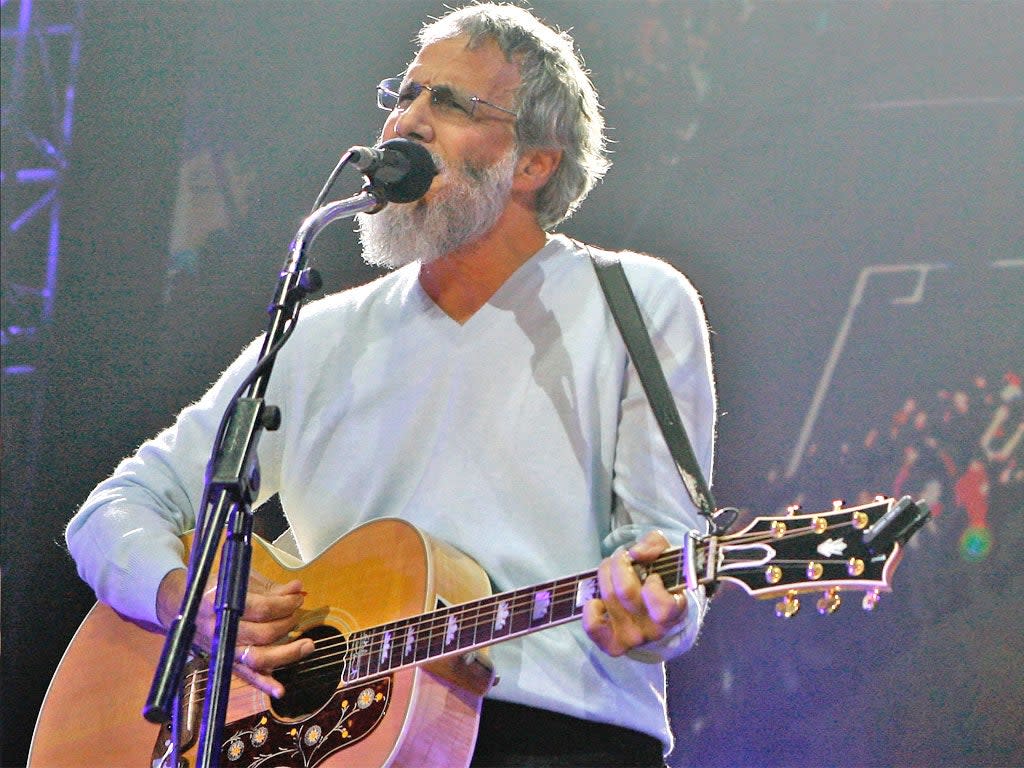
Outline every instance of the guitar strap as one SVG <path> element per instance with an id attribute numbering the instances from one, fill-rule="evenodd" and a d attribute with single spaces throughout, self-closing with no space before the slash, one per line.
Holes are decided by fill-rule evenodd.
<path id="1" fill-rule="evenodd" d="M 736 511 L 732 509 L 717 511 L 714 499 L 696 459 L 689 439 L 682 422 L 635 297 L 620 260 L 608 252 L 595 253 L 589 246 L 583 244 L 591 259 L 608 304 L 685 488 L 701 515 L 707 519 L 713 535 L 722 535 L 736 519 Z"/>

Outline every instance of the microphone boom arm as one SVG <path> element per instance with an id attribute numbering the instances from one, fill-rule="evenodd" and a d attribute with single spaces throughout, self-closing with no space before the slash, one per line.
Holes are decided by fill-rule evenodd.
<path id="1" fill-rule="evenodd" d="M 284 271 L 301 271 L 306 261 L 305 252 L 319 234 L 331 223 L 339 218 L 352 217 L 360 213 L 377 213 L 388 203 L 372 185 L 366 184 L 360 194 L 340 200 L 327 203 L 313 211 L 304 219 L 296 233 L 290 248 L 291 258 Z"/>

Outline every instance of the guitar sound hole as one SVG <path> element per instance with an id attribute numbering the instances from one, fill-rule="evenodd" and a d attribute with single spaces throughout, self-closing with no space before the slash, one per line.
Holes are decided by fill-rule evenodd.
<path id="1" fill-rule="evenodd" d="M 272 709 L 278 717 L 292 719 L 307 716 L 321 709 L 330 699 L 339 686 L 347 652 L 347 642 L 341 632 L 331 626 L 321 625 L 307 631 L 301 636 L 313 639 L 316 648 L 312 654 L 297 663 L 275 670 L 274 677 L 285 686 L 285 695 L 280 699 L 272 700 Z"/>

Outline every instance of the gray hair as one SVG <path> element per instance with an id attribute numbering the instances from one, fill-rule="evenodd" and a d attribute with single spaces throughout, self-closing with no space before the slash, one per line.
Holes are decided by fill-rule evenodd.
<path id="1" fill-rule="evenodd" d="M 506 4 L 480 3 L 463 7 L 425 25 L 416 38 L 421 48 L 437 41 L 466 36 L 471 50 L 489 41 L 495 42 L 508 60 L 519 63 L 521 82 L 517 95 L 516 139 L 519 151 L 532 148 L 554 148 L 562 151 L 562 161 L 545 186 L 538 191 L 536 203 L 538 224 L 545 230 L 550 230 L 574 211 L 610 166 L 605 151 L 604 123 L 597 95 L 580 58 L 576 54 L 571 37 L 548 26 L 523 8 Z"/>

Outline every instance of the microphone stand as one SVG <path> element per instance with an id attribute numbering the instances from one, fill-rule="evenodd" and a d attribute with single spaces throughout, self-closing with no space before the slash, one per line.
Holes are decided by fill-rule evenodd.
<path id="1" fill-rule="evenodd" d="M 323 205 L 311 213 L 302 223 L 293 240 L 269 310 L 271 316 L 258 362 L 246 380 L 244 396 L 236 396 L 229 405 L 207 469 L 206 484 L 189 561 L 187 581 L 180 612 L 170 627 L 143 712 L 146 719 L 159 724 L 172 720 L 171 766 L 183 765 L 179 759 L 182 675 L 195 634 L 195 620 L 216 555 L 225 528 L 215 603 L 217 613 L 196 766 L 214 768 L 219 765 L 238 627 L 244 608 L 251 556 L 252 502 L 259 492 L 259 470 L 256 448 L 264 429 L 273 431 L 280 425 L 280 410 L 263 401 L 276 355 L 293 330 L 303 298 L 320 287 L 320 275 L 306 266 L 308 248 L 321 231 L 334 220 L 364 212 L 375 213 L 386 205 L 386 196 L 368 182 L 358 195 Z"/>

